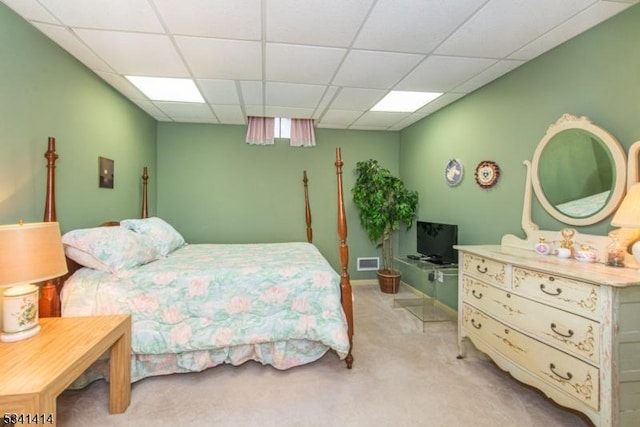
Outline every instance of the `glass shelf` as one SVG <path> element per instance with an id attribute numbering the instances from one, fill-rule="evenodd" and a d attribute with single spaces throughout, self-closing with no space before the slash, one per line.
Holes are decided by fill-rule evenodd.
<path id="1" fill-rule="evenodd" d="M 453 314 L 448 312 L 446 307 L 435 298 L 422 294 L 415 293 L 417 291 L 406 289 L 410 287 L 402 283 L 400 289 L 394 300 L 393 304 L 394 308 L 404 308 L 423 322 L 433 322 L 450 321 L 456 319 Z"/>
<path id="2" fill-rule="evenodd" d="M 394 308 L 401 308 L 405 309 L 422 321 L 424 328 L 425 323 L 433 322 L 456 321 L 458 277 L 458 268 L 454 265 L 443 266 L 422 261 L 411 260 L 406 258 L 396 258 L 396 263 L 403 276 L 399 291 L 395 296 L 393 304 Z"/>

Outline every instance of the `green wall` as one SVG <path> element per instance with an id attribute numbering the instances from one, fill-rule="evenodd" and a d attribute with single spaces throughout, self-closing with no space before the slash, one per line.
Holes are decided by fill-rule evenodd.
<path id="1" fill-rule="evenodd" d="M 47 137 L 56 137 L 58 156 L 56 175 L 57 214 L 63 232 L 75 228 L 92 226 L 108 220 L 139 216 L 141 199 L 140 178 L 143 166 L 149 166 L 151 177 L 150 192 L 154 201 L 156 156 L 156 122 L 88 69 L 4 5 L 0 3 L 0 224 L 15 223 L 22 218 L 26 222 L 42 221 L 45 198 L 46 172 L 46 161 L 43 156 L 47 148 Z M 98 156 L 115 160 L 115 188 L 111 190 L 98 188 Z M 155 204 L 149 209 L 155 212 Z"/>
<path id="2" fill-rule="evenodd" d="M 58 214 L 63 230 L 94 225 L 106 220 L 139 216 L 140 204 L 140 176 L 143 165 L 150 167 L 150 211 L 174 223 L 189 241 L 235 242 L 305 240 L 301 173 L 305 168 L 309 173 L 315 242 L 336 268 L 338 263 L 336 253 L 334 148 L 341 145 L 345 164 L 345 199 L 348 211 L 350 270 L 353 278 L 374 278 L 374 274 L 355 272 L 355 257 L 378 255 L 359 224 L 350 196 L 356 161 L 375 158 L 403 177 L 410 188 L 420 191 L 420 219 L 459 223 L 461 244 L 498 243 L 503 233 L 520 233 L 520 221 L 525 175 L 523 160 L 530 158 L 548 126 L 565 112 L 586 116 L 615 135 L 626 149 L 640 137 L 640 55 L 637 48 L 640 41 L 640 5 L 634 7 L 506 75 L 401 132 L 352 131 L 317 129 L 317 148 L 291 148 L 283 139 L 270 148 L 245 145 L 245 126 L 158 123 L 5 6 L 0 6 L 0 223 L 41 220 L 44 206 L 46 139 L 53 135 L 58 140 L 57 184 Z M 476 164 L 483 160 L 494 160 L 502 167 L 498 185 L 488 191 L 479 188 L 472 177 Z M 98 189 L 97 165 L 98 156 L 115 159 L 115 189 Z M 443 179 L 443 168 L 450 158 L 461 159 L 467 175 L 458 187 L 449 187 Z M 559 229 L 563 226 L 545 213 L 534 199 L 533 219 L 543 228 Z M 414 230 L 401 234 L 401 254 L 415 252 Z M 609 219 L 579 230 L 604 235 L 609 229 Z"/>
<path id="3" fill-rule="evenodd" d="M 350 273 L 352 278 L 375 278 L 375 272 L 356 272 L 356 256 L 377 256 L 378 252 L 360 225 L 351 196 L 351 189 L 355 181 L 355 165 L 357 161 L 375 158 L 398 174 L 399 132 L 352 131 L 324 129 L 316 129 L 317 146 L 312 148 L 291 148 L 286 140 L 277 140 L 274 146 L 258 146 L 245 144 L 246 126 L 158 123 L 158 214 L 176 226 L 188 242 L 234 243 L 284 241 L 306 241 L 304 214 L 303 169 L 308 172 L 314 242 L 335 268 L 339 269 L 339 259 L 337 253 L 335 148 L 341 147 L 344 164 L 344 196 L 348 217 L 348 243 L 350 250 Z"/>
<path id="4" fill-rule="evenodd" d="M 407 184 L 420 192 L 421 200 L 419 215 L 420 219 L 460 224 L 459 243 L 464 244 L 498 244 L 503 234 L 511 233 L 524 236 L 520 225 L 526 170 L 522 162 L 526 159 L 531 160 L 536 147 L 550 125 L 566 112 L 579 116 L 585 116 L 614 135 L 625 149 L 640 138 L 640 6 L 635 6 L 573 39 L 402 131 L 400 138 L 400 171 Z M 490 189 L 482 189 L 474 182 L 475 165 L 484 160 L 494 160 L 502 170 L 497 185 Z M 442 176 L 445 165 L 450 158 L 460 159 L 465 169 L 465 178 L 457 187 L 449 187 Z M 542 229 L 559 230 L 564 226 L 546 213 L 534 197 L 533 219 Z M 608 218 L 595 225 L 575 228 L 584 233 L 604 235 L 611 229 Z M 401 235 L 401 251 L 409 253 L 415 252 L 415 233 L 409 232 Z"/>

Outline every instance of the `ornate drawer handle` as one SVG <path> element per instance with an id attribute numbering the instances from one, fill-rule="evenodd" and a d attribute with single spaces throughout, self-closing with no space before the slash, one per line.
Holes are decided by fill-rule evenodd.
<path id="1" fill-rule="evenodd" d="M 560 374 L 555 371 L 556 367 L 552 362 L 549 366 L 549 368 L 553 374 L 562 379 L 568 381 L 572 379 L 573 375 L 569 372 L 567 372 L 566 376 L 564 376 Z"/>
<path id="2" fill-rule="evenodd" d="M 475 288 L 473 291 L 472 289 L 472 294 L 475 298 L 480 299 L 483 297 L 483 294 L 479 292 L 477 294 Z"/>
<path id="3" fill-rule="evenodd" d="M 480 264 L 479 266 L 478 264 L 476 267 L 476 270 L 480 273 L 484 274 L 488 272 L 488 268 L 487 267 L 481 268 Z"/>
<path id="4" fill-rule="evenodd" d="M 482 325 L 481 323 L 477 323 L 476 325 L 475 319 L 471 319 L 471 324 L 477 329 L 481 329 Z"/>
<path id="5" fill-rule="evenodd" d="M 558 326 L 554 323 L 551 323 L 550 327 L 553 332 L 561 336 L 568 338 L 572 337 L 574 334 L 574 332 L 570 329 L 569 328 L 566 334 L 561 332 L 556 329 L 557 327 Z"/>
<path id="6" fill-rule="evenodd" d="M 562 293 L 562 289 L 557 287 L 555 293 L 553 292 L 546 291 L 545 285 L 543 284 L 540 285 L 540 290 L 544 293 L 549 295 L 556 296 L 560 295 Z"/>

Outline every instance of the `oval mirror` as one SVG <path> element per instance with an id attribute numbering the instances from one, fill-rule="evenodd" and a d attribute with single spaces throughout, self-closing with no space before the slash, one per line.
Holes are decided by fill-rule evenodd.
<path id="1" fill-rule="evenodd" d="M 590 225 L 602 220 L 612 213 L 620 203 L 624 194 L 626 179 L 626 158 L 625 153 L 618 141 L 605 130 L 595 125 L 587 118 L 564 114 L 555 124 L 551 125 L 535 151 L 532 163 L 532 182 L 535 194 L 546 211 L 556 219 L 570 225 Z"/>

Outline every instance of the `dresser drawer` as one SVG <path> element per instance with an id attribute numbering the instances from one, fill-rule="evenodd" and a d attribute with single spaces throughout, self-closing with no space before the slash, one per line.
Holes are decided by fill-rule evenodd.
<path id="1" fill-rule="evenodd" d="M 507 265 L 500 262 L 496 261 L 472 254 L 465 253 L 463 259 L 463 273 L 480 279 L 501 287 L 507 287 L 509 284 L 509 279 L 507 275 Z"/>
<path id="2" fill-rule="evenodd" d="M 516 331 L 465 303 L 462 309 L 463 324 L 471 338 L 477 338 L 493 348 L 511 361 L 540 378 L 544 382 L 561 390 L 586 404 L 595 410 L 599 410 L 599 370 L 589 364 Z"/>
<path id="3" fill-rule="evenodd" d="M 599 294 L 599 287 L 594 285 L 537 271 L 514 267 L 513 270 L 513 289 L 519 293 L 530 297 L 582 315 L 597 319 L 600 315 L 599 310 L 598 298 Z"/>
<path id="4" fill-rule="evenodd" d="M 533 336 L 546 343 L 561 350 L 589 360 L 595 364 L 599 364 L 600 334 L 600 324 L 592 320 L 519 296 L 511 292 L 502 290 L 471 277 L 465 276 L 463 282 L 464 301 L 469 304 L 514 327 Z"/>

